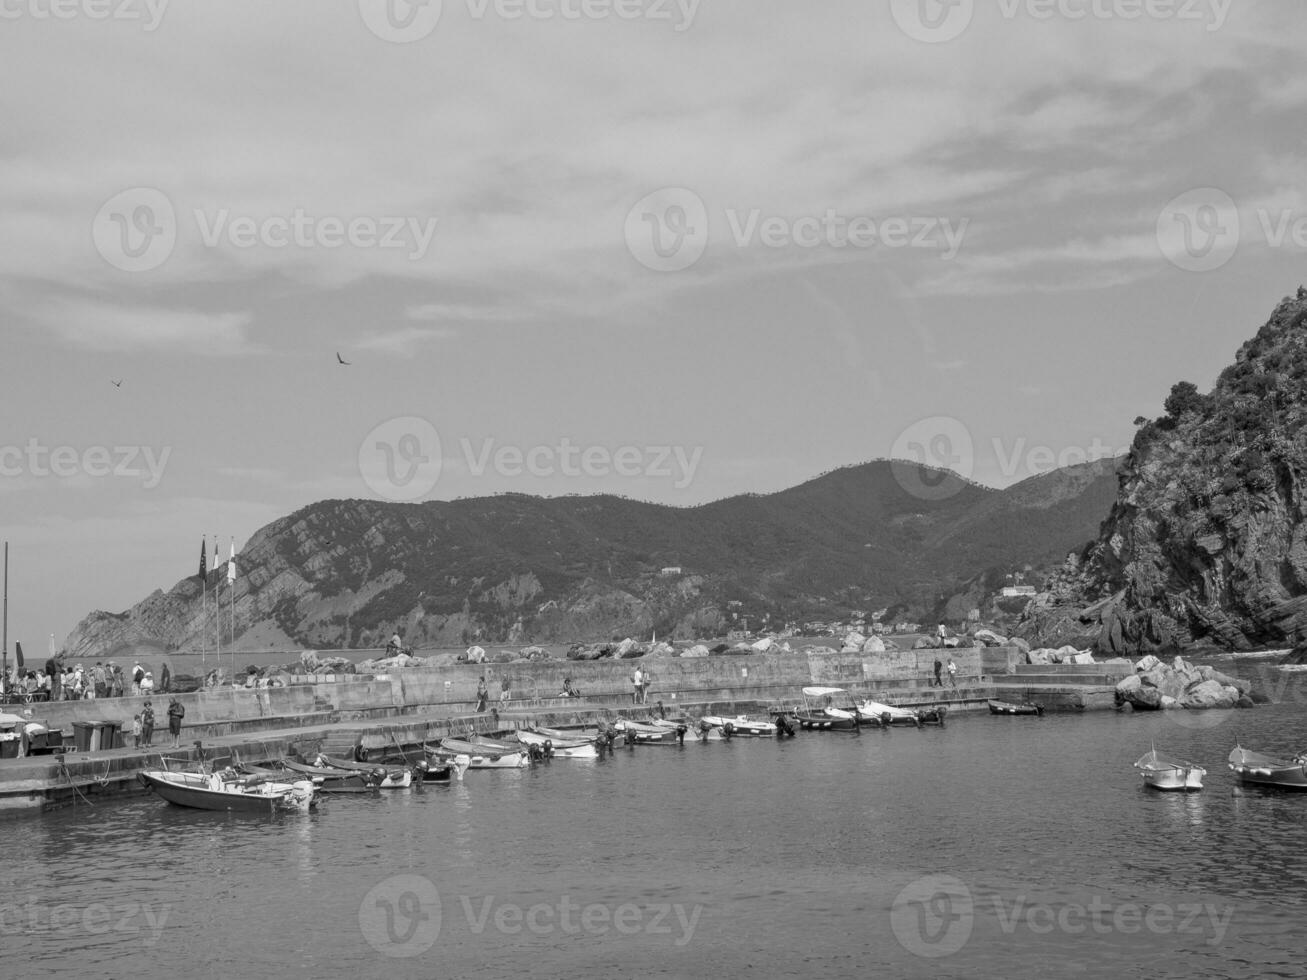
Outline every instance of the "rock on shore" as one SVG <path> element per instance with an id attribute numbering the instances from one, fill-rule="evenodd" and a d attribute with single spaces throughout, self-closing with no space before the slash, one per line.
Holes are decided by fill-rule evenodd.
<path id="1" fill-rule="evenodd" d="M 1226 675 L 1208 666 L 1195 666 L 1177 655 L 1170 665 L 1151 655 L 1139 660 L 1134 675 L 1124 678 L 1116 687 L 1117 706 L 1130 706 L 1135 710 L 1194 709 L 1252 707 L 1251 686 L 1247 681 Z"/>

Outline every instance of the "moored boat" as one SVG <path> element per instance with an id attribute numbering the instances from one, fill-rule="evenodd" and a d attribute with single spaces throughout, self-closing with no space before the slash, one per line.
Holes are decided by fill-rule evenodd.
<path id="1" fill-rule="evenodd" d="M 990 713 L 997 715 L 1042 715 L 1045 707 L 1040 703 L 1029 702 L 1016 703 L 990 699 L 988 705 Z"/>
<path id="2" fill-rule="evenodd" d="M 1250 751 L 1237 745 L 1228 758 L 1229 767 L 1241 783 L 1299 790 L 1307 790 L 1307 755 L 1302 754 L 1286 759 Z"/>
<path id="3" fill-rule="evenodd" d="M 586 758 L 597 758 L 598 751 L 593 741 L 588 739 L 556 739 L 531 731 L 521 730 L 516 733 L 517 740 L 526 746 L 535 745 L 544 750 L 546 756 L 575 759 Z"/>
<path id="4" fill-rule="evenodd" d="M 774 721 L 754 718 L 743 715 L 731 717 L 706 715 L 701 718 L 701 722 L 720 730 L 729 737 L 773 737 L 778 733 Z"/>
<path id="5" fill-rule="evenodd" d="M 340 759 L 319 754 L 314 761 L 317 765 L 324 768 L 368 773 L 375 776 L 381 773 L 385 774 L 378 784 L 379 788 L 405 788 L 411 786 L 413 779 L 412 768 L 407 766 L 386 766 L 379 763 L 366 763 Z"/>
<path id="6" fill-rule="evenodd" d="M 1158 752 L 1154 747 L 1134 764 L 1136 769 L 1140 772 L 1145 785 L 1161 790 L 1197 791 L 1202 789 L 1202 779 L 1206 772 L 1204 768 L 1194 763 L 1168 756 Z"/>
<path id="7" fill-rule="evenodd" d="M 511 751 L 498 751 L 472 741 L 450 737 L 439 739 L 438 745 L 424 747 L 427 753 L 439 760 L 454 762 L 461 756 L 466 756 L 468 768 L 477 769 L 513 769 L 527 767 L 529 759 L 526 752 L 519 747 Z"/>
<path id="8" fill-rule="evenodd" d="M 638 722 L 628 719 L 619 719 L 613 726 L 628 745 L 642 744 L 657 745 L 674 745 L 683 743 L 687 728 L 683 723 L 671 722 L 664 722 L 660 724 Z"/>
<path id="9" fill-rule="evenodd" d="M 284 782 L 260 776 L 241 776 L 232 771 L 225 773 L 208 773 L 162 770 L 144 770 L 137 775 L 144 785 L 170 804 L 201 810 L 269 813 L 284 810 L 306 811 L 316 805 L 315 785 L 307 780 Z"/>
<path id="10" fill-rule="evenodd" d="M 859 725 L 856 709 L 836 707 L 835 700 L 838 696 L 842 702 L 849 699 L 847 692 L 839 688 L 814 686 L 802 688 L 804 707 L 793 712 L 802 728 L 811 730 L 858 731 Z"/>
<path id="11" fill-rule="evenodd" d="M 316 766 L 287 759 L 280 763 L 285 770 L 310 778 L 322 792 L 335 793 L 363 793 L 376 791 L 384 775 L 384 770 L 365 772 Z"/>
<path id="12" fill-rule="evenodd" d="M 920 727 L 920 720 L 916 711 L 865 699 L 854 704 L 860 722 L 881 725 L 885 727 L 894 726 L 903 726 Z"/>

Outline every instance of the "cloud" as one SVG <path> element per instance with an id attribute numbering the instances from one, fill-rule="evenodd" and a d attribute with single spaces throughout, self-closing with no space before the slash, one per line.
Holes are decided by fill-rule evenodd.
<path id="1" fill-rule="evenodd" d="M 150 350 L 232 356 L 248 352 L 252 348 L 245 333 L 251 317 L 246 313 L 206 313 L 193 310 L 119 306 L 84 300 L 56 300 L 37 311 L 36 319 L 69 346 L 95 351 Z"/>

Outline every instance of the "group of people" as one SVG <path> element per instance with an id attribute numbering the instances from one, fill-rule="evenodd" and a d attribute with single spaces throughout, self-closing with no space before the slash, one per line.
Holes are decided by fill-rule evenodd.
<path id="1" fill-rule="evenodd" d="M 115 663 L 98 661 L 91 667 L 85 667 L 80 663 L 74 666 L 63 663 L 62 658 L 52 657 L 46 663 L 42 671 L 24 670 L 10 666 L 0 685 L 0 691 L 6 700 L 43 701 L 59 701 L 149 695 L 155 691 L 154 675 L 137 660 L 129 673 Z"/>
<path id="2" fill-rule="evenodd" d="M 934 678 L 931 686 L 940 687 L 944 686 L 941 676 L 941 672 L 946 668 L 937 656 L 934 662 Z M 948 674 L 950 687 L 957 688 L 956 678 L 957 668 L 951 656 L 949 656 L 946 669 Z"/>
<path id="3" fill-rule="evenodd" d="M 648 692 L 652 685 L 653 676 L 651 671 L 638 665 L 637 664 L 631 676 L 631 681 L 633 688 L 633 704 L 646 704 Z"/>
<path id="4" fill-rule="evenodd" d="M 142 707 L 142 711 L 134 715 L 132 732 L 134 747 L 151 747 L 155 721 L 155 714 L 150 700 L 146 700 Z M 186 711 L 179 698 L 174 696 L 170 701 L 167 713 L 170 734 L 173 740 L 172 747 L 179 747 L 180 743 L 181 723 Z"/>

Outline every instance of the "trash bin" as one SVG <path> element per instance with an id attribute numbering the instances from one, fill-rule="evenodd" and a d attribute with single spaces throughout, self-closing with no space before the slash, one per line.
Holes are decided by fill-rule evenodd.
<path id="1" fill-rule="evenodd" d="M 115 722 L 107 722 L 102 725 L 101 743 L 100 744 L 101 749 L 114 749 L 123 747 L 123 743 L 121 735 L 121 723 Z"/>
<path id="2" fill-rule="evenodd" d="M 95 730 L 95 724 L 87 722 L 73 722 L 74 736 L 74 748 L 78 751 L 91 751 L 92 736 Z"/>
<path id="3" fill-rule="evenodd" d="M 0 740 L 0 758 L 17 758 L 21 742 L 21 738 L 6 738 Z"/>

